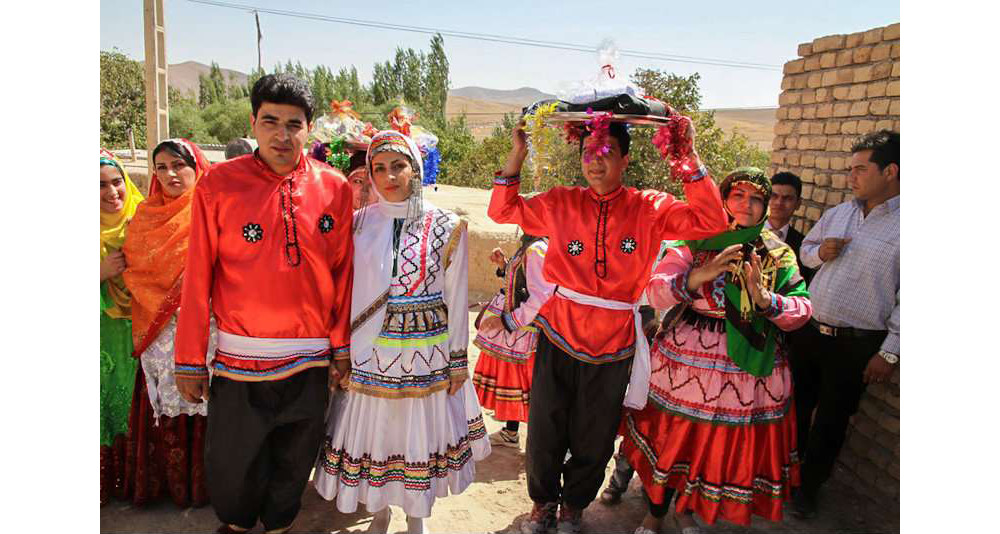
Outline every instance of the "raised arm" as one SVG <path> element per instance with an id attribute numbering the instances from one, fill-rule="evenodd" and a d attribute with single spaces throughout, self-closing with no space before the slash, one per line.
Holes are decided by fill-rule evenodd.
<path id="1" fill-rule="evenodd" d="M 650 215 L 657 238 L 690 240 L 710 237 L 726 230 L 728 222 L 719 190 L 701 161 L 695 147 L 695 131 L 691 118 L 672 112 L 669 124 L 661 128 L 653 138 L 653 143 L 668 160 L 672 178 L 682 182 L 687 203 L 679 201 L 669 194 L 646 191 L 647 205 L 652 207 Z"/>
<path id="2" fill-rule="evenodd" d="M 522 121 L 513 130 L 512 135 L 513 145 L 503 169 L 496 174 L 494 178 L 491 198 L 488 208 L 488 215 L 493 221 L 501 224 L 508 223 L 518 224 L 526 233 L 542 236 L 551 235 L 548 229 L 544 198 L 546 194 L 538 195 L 527 201 L 519 195 L 520 173 L 527 154 L 527 142 Z"/>
<path id="3" fill-rule="evenodd" d="M 668 193 L 649 191 L 643 192 L 651 211 L 650 216 L 658 239 L 701 239 L 713 236 L 723 232 L 727 229 L 727 217 L 724 211 L 719 189 L 708 174 L 705 168 L 701 167 L 699 171 L 684 181 L 684 189 L 687 202 L 678 200 Z"/>

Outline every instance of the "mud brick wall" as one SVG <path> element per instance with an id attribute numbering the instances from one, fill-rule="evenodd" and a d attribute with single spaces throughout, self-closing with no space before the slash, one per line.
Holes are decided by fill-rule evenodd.
<path id="1" fill-rule="evenodd" d="M 895 506 L 898 514 L 900 483 L 900 420 L 899 371 L 898 366 L 889 384 L 869 385 L 860 402 L 858 411 L 852 418 L 834 476 L 848 483 L 860 493 L 887 506 Z"/>
<path id="2" fill-rule="evenodd" d="M 792 171 L 803 179 L 803 202 L 793 218 L 793 226 L 805 234 L 827 209 L 852 198 L 847 179 L 851 145 L 862 135 L 882 128 L 900 131 L 900 27 L 899 23 L 851 34 L 824 36 L 798 46 L 798 58 L 785 63 L 771 158 L 770 172 Z M 834 476 L 848 483 L 860 493 L 887 508 L 899 506 L 900 451 L 899 432 L 900 417 L 898 367 L 890 383 L 868 387 L 851 422 Z"/>
<path id="3" fill-rule="evenodd" d="M 798 46 L 798 58 L 785 63 L 771 155 L 771 172 L 792 171 L 803 179 L 803 203 L 793 218 L 792 225 L 805 234 L 819 218 L 825 209 L 852 198 L 847 178 L 851 144 L 861 135 L 884 128 L 900 131 L 900 27 L 899 23 L 852 34 L 821 37 Z"/>

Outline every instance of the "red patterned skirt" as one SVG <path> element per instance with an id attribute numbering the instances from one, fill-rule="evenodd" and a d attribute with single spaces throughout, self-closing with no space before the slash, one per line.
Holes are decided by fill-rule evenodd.
<path id="1" fill-rule="evenodd" d="M 799 467 L 796 449 L 796 427 L 790 370 L 780 347 L 771 376 L 757 378 L 737 368 L 726 354 L 725 332 L 697 331 L 691 324 L 681 324 L 673 334 L 659 338 L 652 350 L 652 371 L 649 401 L 642 411 L 627 411 L 622 424 L 622 451 L 641 478 L 646 491 L 654 502 L 662 503 L 666 487 L 676 490 L 676 512 L 693 511 L 710 525 L 720 518 L 747 527 L 753 514 L 775 522 L 782 520 L 782 502 L 789 499 L 791 487 L 799 485 Z"/>
<path id="2" fill-rule="evenodd" d="M 514 421 L 527 422 L 533 366 L 535 357 L 533 352 L 526 361 L 514 362 L 501 359 L 484 350 L 480 354 L 473 377 L 473 382 L 480 404 L 484 409 L 493 410 L 495 419 L 501 421 Z"/>
<path id="3" fill-rule="evenodd" d="M 199 415 L 179 415 L 175 417 L 160 416 L 157 425 L 154 419 L 143 368 L 138 367 L 129 422 L 128 438 L 125 445 L 124 489 L 115 496 L 139 506 L 168 496 L 179 507 L 199 507 L 209 503 L 205 483 L 204 452 L 207 417 Z"/>

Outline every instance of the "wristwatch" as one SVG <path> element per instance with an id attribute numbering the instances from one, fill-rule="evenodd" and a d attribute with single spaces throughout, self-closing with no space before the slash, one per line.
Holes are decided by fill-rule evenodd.
<path id="1" fill-rule="evenodd" d="M 877 354 L 884 359 L 888 363 L 893 365 L 899 362 L 899 356 L 895 354 L 888 352 L 884 350 L 880 350 Z"/>

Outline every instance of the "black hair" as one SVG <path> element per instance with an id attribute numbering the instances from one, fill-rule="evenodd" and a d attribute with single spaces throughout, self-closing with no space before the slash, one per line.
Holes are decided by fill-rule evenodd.
<path id="1" fill-rule="evenodd" d="M 172 140 L 167 140 L 158 144 L 154 149 L 152 154 L 152 158 L 155 162 L 157 155 L 165 150 L 169 153 L 184 160 L 187 165 L 193 169 L 196 169 L 196 163 L 193 154 L 190 154 L 186 147 Z"/>
<path id="2" fill-rule="evenodd" d="M 350 157 L 349 165 L 344 175 L 349 175 L 356 169 L 365 167 L 366 163 L 366 151 L 359 150 L 354 152 Z"/>
<path id="3" fill-rule="evenodd" d="M 851 152 L 855 153 L 868 150 L 872 150 L 872 154 L 869 159 L 877 165 L 880 171 L 884 170 L 887 165 L 891 163 L 899 166 L 900 158 L 900 133 L 884 129 L 862 136 L 852 147 Z"/>
<path id="4" fill-rule="evenodd" d="M 802 188 L 802 183 L 800 177 L 793 173 L 785 171 L 777 173 L 771 177 L 772 190 L 774 185 L 787 185 L 791 186 L 795 189 L 797 197 L 801 198 Z"/>
<path id="5" fill-rule="evenodd" d="M 242 138 L 235 138 L 228 143 L 225 148 L 225 159 L 228 160 L 246 154 L 252 153 L 254 149 L 253 145 L 249 141 L 248 139 Z"/>
<path id="6" fill-rule="evenodd" d="M 611 122 L 609 125 L 609 135 L 617 139 L 622 157 L 628 154 L 630 145 L 630 134 L 627 125 L 621 122 Z M 580 153 L 582 153 L 585 139 L 591 134 L 588 130 L 583 129 L 579 143 Z"/>
<path id="7" fill-rule="evenodd" d="M 259 109 L 264 102 L 293 105 L 302 109 L 308 122 L 312 122 L 314 107 L 314 99 L 309 85 L 299 78 L 289 74 L 270 74 L 262 77 L 255 83 L 251 91 L 251 102 L 253 115 L 256 117 Z"/>

